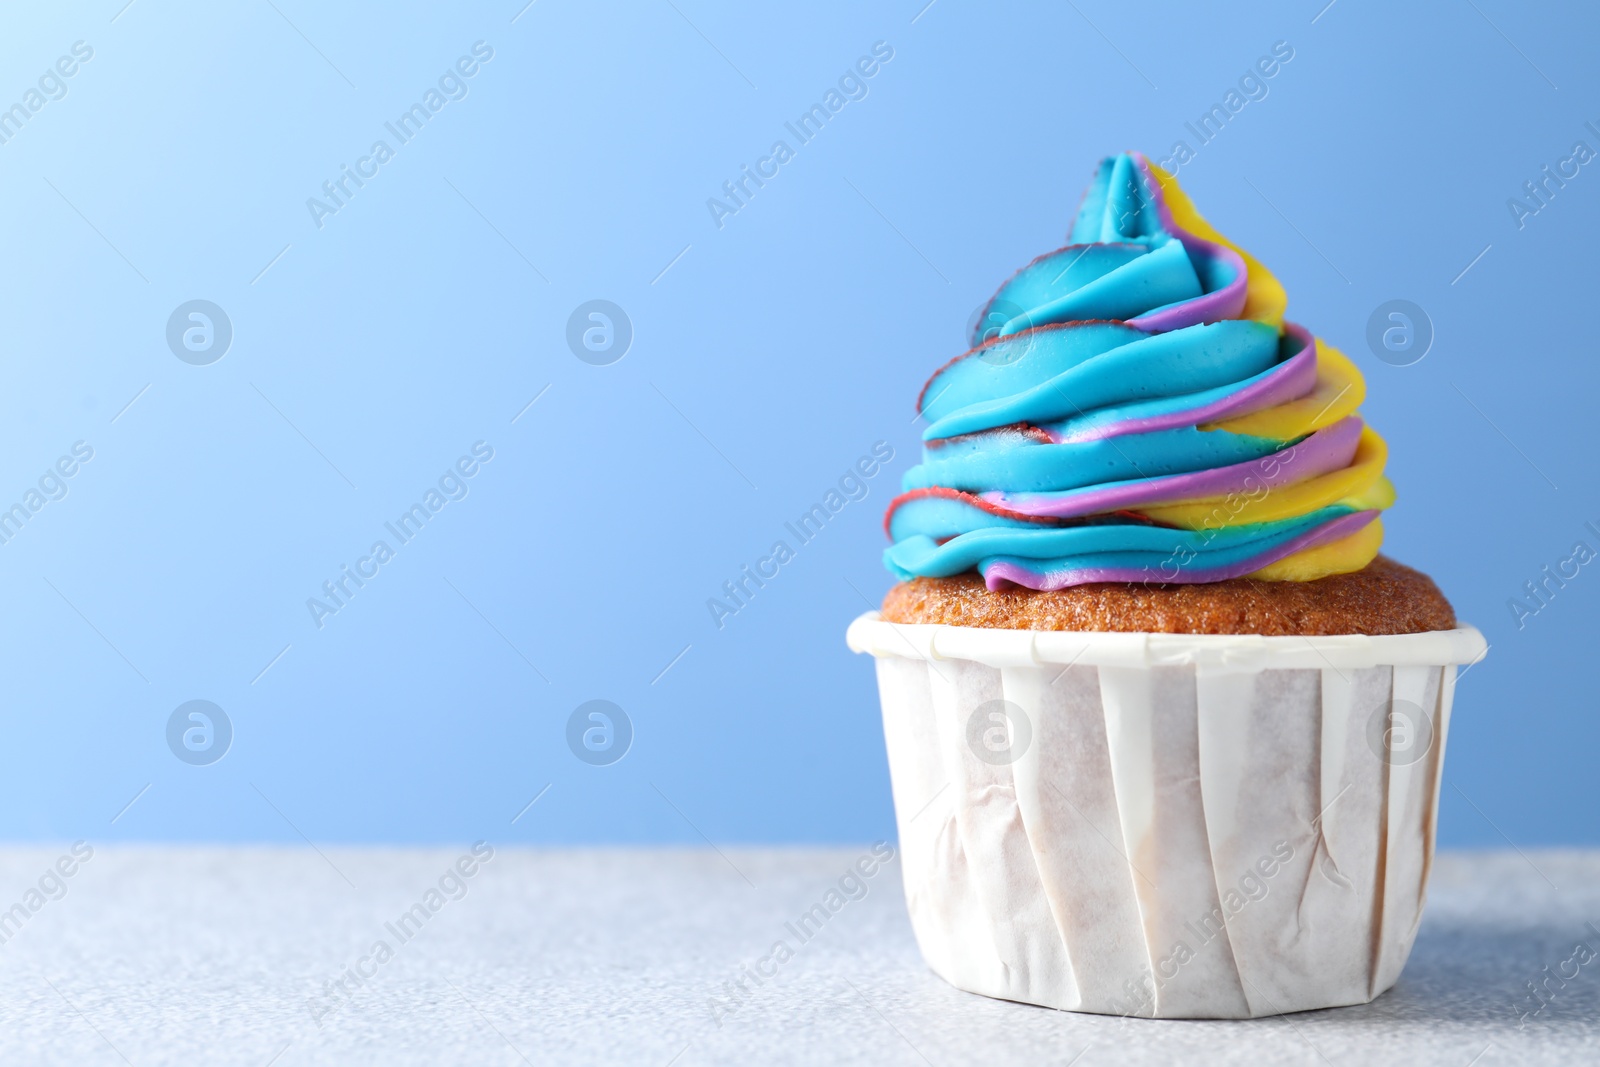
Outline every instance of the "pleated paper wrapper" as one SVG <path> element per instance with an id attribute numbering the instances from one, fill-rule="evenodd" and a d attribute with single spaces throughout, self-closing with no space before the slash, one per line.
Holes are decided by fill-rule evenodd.
<path id="1" fill-rule="evenodd" d="M 932 970 L 970 993 L 1076 1011 L 1162 1018 L 1244 1018 L 1367 1002 L 1396 983 L 1418 930 L 1432 858 L 1444 751 L 1457 665 L 1476 662 L 1487 648 L 1475 628 L 1395 636 L 1286 637 L 1039 632 L 885 623 L 869 612 L 849 627 L 848 644 L 876 660 L 908 906 L 917 941 Z"/>

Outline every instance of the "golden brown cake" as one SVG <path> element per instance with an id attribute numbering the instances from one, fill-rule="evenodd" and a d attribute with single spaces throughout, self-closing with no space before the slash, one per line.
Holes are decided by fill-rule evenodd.
<path id="1" fill-rule="evenodd" d="M 1380 555 L 1362 570 L 1306 582 L 1270 581 L 1242 578 L 1197 585 L 1097 583 L 1041 592 L 1017 586 L 991 592 L 980 575 L 970 572 L 946 578 L 919 578 L 893 586 L 882 604 L 882 618 L 888 622 L 1034 630 L 1282 635 L 1401 634 L 1456 628 L 1452 607 L 1430 577 Z"/>

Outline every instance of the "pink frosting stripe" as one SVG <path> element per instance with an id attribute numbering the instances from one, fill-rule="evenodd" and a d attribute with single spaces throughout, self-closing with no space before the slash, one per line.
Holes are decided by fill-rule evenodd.
<path id="1" fill-rule="evenodd" d="M 1089 567 L 1049 572 L 1039 571 L 1013 562 L 998 560 L 982 569 L 989 590 L 1001 590 L 1008 582 L 1036 590 L 1047 591 L 1094 582 L 1153 582 L 1169 584 L 1201 584 L 1245 576 L 1294 553 L 1343 538 L 1363 528 L 1380 514 L 1376 509 L 1341 516 L 1261 553 L 1233 564 L 1205 568 L 1179 569 L 1176 576 L 1168 577 L 1145 568 L 1117 567 Z"/>
<path id="2" fill-rule="evenodd" d="M 1270 487 L 1294 483 L 1351 465 L 1365 424 L 1358 416 L 1349 416 L 1286 448 L 1262 458 L 1241 463 L 1182 474 L 1116 484 L 1103 488 L 1065 494 L 1020 494 L 1013 496 L 995 490 L 979 494 L 981 500 L 1022 516 L 1079 517 L 1158 504 L 1220 496 L 1239 491 L 1254 491 L 1251 482 Z"/>
<path id="3" fill-rule="evenodd" d="M 1295 324 L 1285 322 L 1285 332 L 1301 342 L 1303 347 L 1296 355 L 1280 364 L 1267 376 L 1234 394 L 1206 405 L 1157 415 L 1092 426 L 1078 433 L 1051 436 L 1053 443 L 1079 443 L 1126 435 L 1191 426 L 1266 409 L 1304 397 L 1315 389 L 1317 376 L 1316 343 L 1307 330 Z"/>
<path id="4" fill-rule="evenodd" d="M 1201 238 L 1175 225 L 1159 183 L 1150 169 L 1147 158 L 1142 153 L 1132 153 L 1154 202 L 1165 230 L 1180 239 L 1189 255 L 1211 260 L 1221 260 L 1234 268 L 1234 278 L 1227 286 L 1189 301 L 1151 311 L 1129 321 L 1130 325 L 1157 332 L 1165 332 L 1206 322 L 1239 317 L 1247 300 L 1247 268 L 1242 258 L 1229 248 Z"/>

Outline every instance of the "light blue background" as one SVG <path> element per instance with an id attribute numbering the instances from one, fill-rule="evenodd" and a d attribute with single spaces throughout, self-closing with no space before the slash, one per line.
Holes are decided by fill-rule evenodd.
<path id="1" fill-rule="evenodd" d="M 0 152 L 4 388 L 0 390 L 0 497 L 9 505 L 78 439 L 96 455 L 0 553 L 5 698 L 0 838 L 205 841 L 836 842 L 893 836 L 892 812 L 871 664 L 844 649 L 844 626 L 890 585 L 880 563 L 882 509 L 916 449 L 913 400 L 925 375 L 959 350 L 967 318 L 1013 269 L 1058 244 L 1098 157 L 1136 147 L 1158 158 L 1278 39 L 1296 56 L 1179 176 L 1203 212 L 1284 280 L 1293 317 L 1354 357 L 1369 377 L 1367 416 L 1388 437 L 1399 503 L 1387 520 L 1389 553 L 1430 571 L 1493 648 L 1459 686 L 1439 834 L 1445 845 L 1598 843 L 1594 658 L 1600 567 L 1587 568 L 1519 631 L 1506 603 L 1598 521 L 1593 314 L 1600 165 L 1589 166 L 1519 231 L 1505 202 L 1600 120 L 1594 9 L 1478 0 L 1408 12 L 1363 2 L 1174 6 L 1165 18 L 1117 4 L 811 3 L 786 8 L 689 0 L 381 6 L 258 1 L 227 6 L 112 0 L 3 16 L 0 100 L 13 101 L 79 39 L 95 56 Z M 704 605 L 879 439 L 895 447 L 895 461 L 720 632 Z M 304 604 L 479 439 L 496 458 L 321 631 Z M 479 39 L 495 58 L 320 231 L 304 206 Z M 869 87 L 719 230 L 705 205 L 879 40 L 895 50 Z M 1380 364 L 1363 342 L 1368 314 L 1391 297 L 1422 304 L 1438 331 L 1430 354 L 1410 368 Z M 626 759 L 598 769 L 576 760 L 563 739 L 568 713 L 591 698 L 619 703 L 637 731 Z M 207 768 L 180 764 L 163 740 L 168 714 L 191 698 L 216 701 L 234 723 L 232 751 Z M 163 340 L 171 310 L 198 297 L 225 307 L 236 333 L 227 357 L 208 367 L 179 362 Z M 601 368 L 577 360 L 563 338 L 573 308 L 596 297 L 625 307 L 636 333 L 625 359 Z"/>

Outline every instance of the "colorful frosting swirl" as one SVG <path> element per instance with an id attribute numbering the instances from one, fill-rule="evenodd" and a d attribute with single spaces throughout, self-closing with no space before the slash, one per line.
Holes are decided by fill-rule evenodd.
<path id="1" fill-rule="evenodd" d="M 905 473 L 902 494 L 888 506 L 886 564 L 901 580 L 978 570 L 992 589 L 1011 583 L 1042 590 L 1093 582 L 1200 583 L 1236 577 L 1302 581 L 1363 568 L 1376 555 L 1383 535 L 1378 513 L 1393 502 L 1384 442 L 1356 413 L 1366 390 L 1361 374 L 1343 354 L 1282 317 L 1287 300 L 1278 280 L 1204 221 L 1171 176 L 1135 152 L 1103 160 L 1081 206 L 1066 247 L 1035 259 L 1002 286 L 978 318 L 968 351 L 938 370 L 923 388 L 918 407 L 926 421 L 923 462 Z"/>

